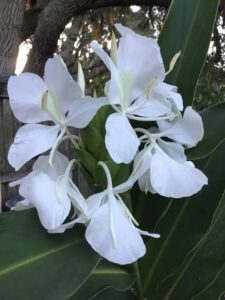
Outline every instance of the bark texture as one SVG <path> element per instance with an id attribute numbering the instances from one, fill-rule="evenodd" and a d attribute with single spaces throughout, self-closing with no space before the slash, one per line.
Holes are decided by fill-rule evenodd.
<path id="1" fill-rule="evenodd" d="M 32 34 L 34 34 L 34 38 L 33 47 L 29 56 L 25 71 L 35 72 L 41 75 L 43 74 L 43 68 L 46 61 L 55 51 L 57 47 L 57 42 L 60 35 L 71 18 L 86 11 L 105 7 L 114 6 L 146 5 L 150 7 L 155 6 L 161 6 L 168 8 L 172 0 L 37 0 L 33 1 L 33 7 L 25 15 L 23 26 L 21 28 L 21 38 L 24 39 L 28 38 Z M 225 0 L 221 0 L 219 10 L 225 12 Z"/>
<path id="2" fill-rule="evenodd" d="M 161 5 L 168 7 L 171 1 L 171 0 L 97 0 L 92 1 L 88 0 L 50 0 L 43 10 L 39 10 L 39 16 L 32 24 L 30 28 L 29 35 L 35 29 L 33 46 L 24 71 L 34 72 L 42 75 L 44 65 L 47 59 L 52 56 L 57 47 L 57 42 L 60 35 L 71 18 L 84 12 L 91 9 L 95 9 L 103 7 L 116 6 L 143 5 Z M 24 23 L 23 30 L 23 37 L 28 37 L 28 32 L 24 29 L 30 27 Z M 37 15 L 37 6 L 34 6 Z M 24 22 L 28 22 L 27 17 Z M 36 21 L 37 21 L 36 28 L 35 25 Z"/>
<path id="3" fill-rule="evenodd" d="M 0 52 L 0 82 L 4 82 L 15 70 L 16 63 L 18 51 L 19 46 L 21 42 L 20 35 L 20 28 L 23 22 L 24 10 L 24 0 L 0 0 L 0 39 L 1 43 Z"/>

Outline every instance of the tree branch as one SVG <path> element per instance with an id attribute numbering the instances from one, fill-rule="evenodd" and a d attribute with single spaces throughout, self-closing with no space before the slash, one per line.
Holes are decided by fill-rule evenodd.
<path id="1" fill-rule="evenodd" d="M 23 28 L 23 36 L 27 37 L 35 30 L 33 46 L 29 56 L 27 64 L 25 68 L 26 71 L 35 72 L 39 74 L 43 74 L 43 68 L 46 61 L 54 53 L 57 48 L 57 42 L 60 35 L 71 18 L 88 10 L 112 6 L 124 6 L 137 5 L 158 6 L 169 7 L 171 0 L 37 0 L 43 5 L 35 5 L 32 12 L 30 12 L 31 17 L 26 16 Z M 220 9 L 224 7 L 225 0 L 221 0 Z M 36 14 L 36 18 L 32 18 L 32 14 Z M 28 27 L 30 29 L 24 29 Z"/>

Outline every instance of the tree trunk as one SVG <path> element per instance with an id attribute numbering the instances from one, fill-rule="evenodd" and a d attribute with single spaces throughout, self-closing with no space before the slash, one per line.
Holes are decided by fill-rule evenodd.
<path id="1" fill-rule="evenodd" d="M 24 8 L 24 0 L 0 0 L 0 41 L 1 45 L 0 50 L 0 82 L 4 81 L 9 76 L 14 73 L 15 69 L 18 52 L 19 46 L 21 42 L 20 36 L 19 31 L 20 33 L 20 28 L 23 22 Z"/>

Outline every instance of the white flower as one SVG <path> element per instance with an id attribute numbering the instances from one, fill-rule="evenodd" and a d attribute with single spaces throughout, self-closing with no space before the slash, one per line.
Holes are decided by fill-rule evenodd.
<path id="1" fill-rule="evenodd" d="M 163 81 L 166 75 L 164 68 L 159 46 L 155 40 L 136 34 L 131 30 L 117 23 L 116 28 L 123 35 L 120 39 L 118 50 L 115 45 L 115 40 L 114 35 L 112 41 L 112 60 L 107 54 L 96 42 L 91 42 L 91 47 L 103 61 L 111 73 L 111 79 L 106 85 L 106 93 L 110 103 L 116 111 L 116 113 L 111 114 L 106 121 L 106 137 L 105 139 L 106 147 L 112 158 L 117 163 L 129 163 L 134 157 L 140 144 L 139 140 L 128 119 L 144 121 L 152 121 L 158 119 L 170 119 L 175 117 L 177 111 L 173 112 L 172 105 L 178 106 L 178 110 L 182 110 L 183 106 L 181 96 L 176 92 L 175 87 L 167 85 Z"/>
<path id="2" fill-rule="evenodd" d="M 19 210 L 31 207 L 36 207 L 39 217 L 41 223 L 45 229 L 52 233 L 62 232 L 74 225 L 76 222 L 83 223 L 88 221 L 87 212 L 87 207 L 84 199 L 78 189 L 72 181 L 71 176 L 71 169 L 73 161 L 69 163 L 68 159 L 60 153 L 56 152 L 52 166 L 49 163 L 49 156 L 40 156 L 34 165 L 32 172 L 21 180 L 11 183 L 12 186 L 20 184 L 19 192 L 25 199 L 16 206 L 13 210 Z M 69 215 L 69 214 L 73 205 L 75 215 L 79 217 L 65 224 L 63 224 Z"/>
<path id="3" fill-rule="evenodd" d="M 95 100 L 90 97 L 83 97 L 83 92 L 78 84 L 73 80 L 60 56 L 56 56 L 52 59 L 49 59 L 45 65 L 44 80 L 40 77 L 31 73 L 24 73 L 17 76 L 11 76 L 8 83 L 8 90 L 10 105 L 17 119 L 24 123 L 28 123 L 20 128 L 16 134 L 14 142 L 9 149 L 8 158 L 10 164 L 17 170 L 32 158 L 39 154 L 44 152 L 57 145 L 62 138 L 66 131 L 69 134 L 67 126 L 73 126 L 79 128 L 85 127 L 90 121 L 101 106 L 107 104 L 106 99 L 101 99 Z M 35 124 L 44 121 L 53 121 L 54 125 L 50 126 L 39 124 Z"/>
<path id="4" fill-rule="evenodd" d="M 92 196 L 87 199 L 87 205 L 88 205 L 91 218 L 86 230 L 85 236 L 88 242 L 94 250 L 109 261 L 123 265 L 132 263 L 144 255 L 146 251 L 146 248 L 140 234 L 142 234 L 158 238 L 159 235 L 141 231 L 134 226 L 133 222 L 138 225 L 125 205 L 118 193 L 115 193 L 113 190 L 110 173 L 105 164 L 100 163 L 106 172 L 108 184 L 107 190 Z"/>
<path id="5" fill-rule="evenodd" d="M 135 158 L 133 171 L 127 183 L 131 186 L 137 179 L 141 190 L 147 192 L 158 193 L 163 196 L 175 198 L 188 197 L 198 192 L 208 182 L 207 178 L 200 170 L 196 169 L 193 163 L 187 160 L 184 151 L 183 145 L 190 147 L 194 146 L 203 138 L 203 127 L 200 115 L 194 111 L 190 106 L 185 110 L 183 118 L 179 118 L 172 122 L 164 122 L 160 124 L 162 131 L 158 133 L 151 133 L 143 129 L 139 129 L 140 132 L 144 133 L 144 138 L 148 138 L 148 142 L 145 145 L 144 149 L 139 152 Z M 174 140 L 169 142 L 164 140 L 164 137 Z M 123 190 L 124 184 L 116 187 Z"/>

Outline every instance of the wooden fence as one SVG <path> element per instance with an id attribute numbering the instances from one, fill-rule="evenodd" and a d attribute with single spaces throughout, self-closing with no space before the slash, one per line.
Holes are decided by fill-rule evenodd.
<path id="1" fill-rule="evenodd" d="M 6 84 L 0 88 L 0 199 L 1 203 L 4 203 L 11 198 L 16 196 L 18 193 L 17 188 L 10 188 L 8 184 L 12 181 L 17 180 L 23 177 L 28 174 L 31 170 L 32 165 L 33 161 L 28 162 L 26 165 L 16 172 L 14 170 L 9 164 L 7 158 L 8 151 L 10 146 L 13 141 L 15 134 L 17 130 L 22 124 L 18 121 L 17 121 L 13 114 L 9 105 L 8 94 L 7 96 Z M 85 196 L 89 195 L 91 192 L 83 176 L 79 170 L 75 168 L 73 176 L 75 181 Z M 60 149 L 60 151 L 67 155 L 70 159 L 74 156 L 73 151 L 69 142 L 65 142 Z"/>

